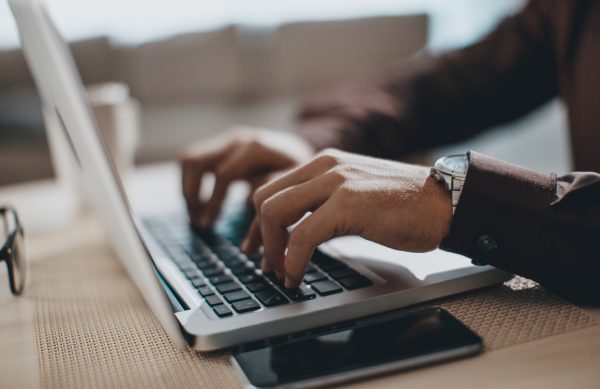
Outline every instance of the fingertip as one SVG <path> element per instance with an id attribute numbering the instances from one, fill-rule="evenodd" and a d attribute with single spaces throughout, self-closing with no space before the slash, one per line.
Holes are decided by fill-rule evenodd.
<path id="1" fill-rule="evenodd" d="M 303 272 L 299 274 L 294 274 L 286 272 L 285 280 L 284 284 L 286 288 L 297 288 L 302 282 L 304 277 L 304 273 Z"/>
<path id="2" fill-rule="evenodd" d="M 288 266 L 288 261 L 286 257 L 285 268 L 285 284 L 286 288 L 297 287 L 302 281 L 304 273 L 304 269 L 303 268 L 299 270 L 293 268 L 293 266 Z"/>
<path id="3" fill-rule="evenodd" d="M 285 287 L 285 288 L 289 289 L 297 287 L 294 283 L 290 278 L 286 276 L 284 285 Z"/>
<path id="4" fill-rule="evenodd" d="M 246 254 L 251 254 L 249 251 L 249 239 L 247 236 L 242 243 L 240 247 L 243 253 L 244 252 Z"/>
<path id="5" fill-rule="evenodd" d="M 290 256 L 289 249 L 287 254 L 284 260 L 284 265 L 286 276 L 290 278 L 295 282 L 302 279 L 303 273 L 304 275 L 304 270 L 309 259 L 304 260 L 304 258 L 294 257 Z"/>

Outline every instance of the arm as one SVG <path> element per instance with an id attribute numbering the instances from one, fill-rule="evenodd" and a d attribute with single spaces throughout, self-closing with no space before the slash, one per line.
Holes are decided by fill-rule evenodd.
<path id="1" fill-rule="evenodd" d="M 561 294 L 583 299 L 600 298 L 600 283 L 597 278 L 600 273 L 600 174 L 577 172 L 560 177 L 539 173 L 471 151 L 469 169 L 461 197 L 454 216 L 449 234 L 442 243 L 442 248 L 468 256 L 478 262 L 489 264 L 538 281 L 544 286 Z"/>
<path id="2" fill-rule="evenodd" d="M 477 262 L 489 264 L 533 279 L 550 289 L 564 295 L 600 302 L 600 175 L 595 173 L 574 173 L 558 178 L 553 175 L 539 173 L 476 153 L 470 152 L 470 164 L 460 200 L 453 217 L 449 192 L 430 177 L 428 168 L 335 151 L 322 152 L 312 160 L 260 188 L 254 196 L 257 217 L 243 247 L 248 253 L 264 246 L 263 271 L 275 270 L 280 277 L 285 277 L 287 287 L 297 286 L 303 278 L 304 269 L 316 247 L 334 236 L 357 235 L 394 249 L 417 252 L 429 251 L 439 247 L 468 256 Z M 298 222 L 307 212 L 313 212 L 300 221 L 288 236 L 288 227 Z"/>
<path id="3" fill-rule="evenodd" d="M 390 158 L 397 158 L 406 153 L 468 138 L 492 126 L 517 118 L 552 98 L 557 92 L 554 56 L 550 33 L 543 7 L 547 6 L 544 1 L 534 0 L 520 13 L 503 21 L 497 29 L 477 44 L 439 56 L 414 61 L 398 76 L 376 84 L 347 87 L 330 96 L 321 98 L 301 111 L 296 130 L 318 149 L 335 147 L 350 151 Z"/>

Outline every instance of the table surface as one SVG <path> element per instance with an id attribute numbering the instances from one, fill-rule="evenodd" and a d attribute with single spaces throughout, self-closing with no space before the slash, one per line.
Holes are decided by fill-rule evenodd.
<path id="1" fill-rule="evenodd" d="M 600 384 L 600 324 L 589 328 L 485 353 L 477 357 L 381 377 L 370 380 L 369 386 L 380 388 L 394 388 L 400 385 L 413 388 L 469 387 L 484 386 L 488 388 L 597 388 Z M 33 302 L 24 297 L 14 298 L 8 290 L 5 266 L 0 267 L 0 387 L 36 388 L 40 386 L 37 351 L 33 334 Z M 61 249 L 68 237 L 71 242 L 81 241 L 89 231 L 85 228 L 86 222 L 78 217 L 69 224 L 49 230 L 35 230 L 27 236 L 28 257 L 32 261 L 40 261 Z M 581 307 L 587 312 L 600 320 L 600 308 Z M 18 194 L 20 189 L 10 188 L 9 192 L 0 190 L 0 199 L 7 200 L 5 193 Z M 364 388 L 365 382 L 347 386 Z M 31 186 L 25 186 L 22 190 L 31 191 Z"/>

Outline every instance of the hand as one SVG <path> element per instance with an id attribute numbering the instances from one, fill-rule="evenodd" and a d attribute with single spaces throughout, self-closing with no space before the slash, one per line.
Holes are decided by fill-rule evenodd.
<path id="1" fill-rule="evenodd" d="M 218 215 L 230 184 L 236 180 L 248 180 L 252 186 L 251 194 L 255 188 L 264 183 L 270 174 L 298 165 L 313 156 L 314 151 L 308 143 L 297 135 L 290 133 L 243 127 L 232 129 L 220 136 L 199 143 L 186 150 L 180 158 L 183 192 L 192 224 L 202 228 L 207 228 L 211 226 Z M 207 202 L 203 203 L 199 196 L 203 176 L 208 173 L 213 173 L 215 177 L 215 182 L 212 194 Z"/>
<path id="2" fill-rule="evenodd" d="M 256 251 L 262 244 L 264 251 L 263 270 L 268 271 L 272 269 L 281 277 L 285 276 L 285 287 L 295 287 L 301 282 L 305 268 L 317 246 L 331 238 L 343 235 L 356 235 L 395 249 L 416 252 L 423 252 L 435 249 L 449 232 L 452 215 L 452 207 L 449 193 L 430 176 L 428 168 L 331 150 L 321 153 L 309 162 L 270 182 L 257 190 L 253 196 L 257 214 L 243 247 L 246 252 Z M 288 227 L 298 222 L 308 212 L 313 212 L 298 224 L 288 236 Z"/>

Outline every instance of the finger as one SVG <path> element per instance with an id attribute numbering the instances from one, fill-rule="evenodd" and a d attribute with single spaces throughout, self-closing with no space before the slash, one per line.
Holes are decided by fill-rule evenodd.
<path id="1" fill-rule="evenodd" d="M 257 218 L 254 219 L 249 228 L 247 234 L 241 247 L 243 252 L 247 254 L 255 254 L 259 249 L 262 244 L 262 238 L 259 224 Z"/>
<path id="2" fill-rule="evenodd" d="M 260 213 L 260 224 L 265 258 L 282 276 L 285 270 L 284 266 L 285 250 L 287 246 L 288 232 L 287 227 L 294 224 L 308 212 L 317 208 L 327 200 L 336 188 L 335 183 L 327 176 L 320 176 L 315 179 L 286 189 L 277 193 L 263 203 Z"/>
<path id="3" fill-rule="evenodd" d="M 269 182 L 287 173 L 290 169 L 283 169 L 266 173 L 258 174 L 250 180 L 250 189 L 247 200 L 249 206 L 254 206 L 254 195 L 257 190 L 264 185 Z"/>
<path id="4" fill-rule="evenodd" d="M 208 151 L 203 154 L 197 154 L 197 152 L 189 152 L 185 155 L 181 157 L 180 162 L 182 177 L 182 184 L 183 194 L 190 216 L 194 217 L 198 215 L 202 207 L 201 201 L 199 197 L 202 181 L 204 174 L 211 170 L 212 165 L 227 152 L 227 148 L 221 148 L 217 150 Z"/>
<path id="5" fill-rule="evenodd" d="M 285 288 L 292 288 L 297 287 L 301 282 L 303 278 L 305 269 L 316 247 L 337 235 L 337 221 L 336 217 L 337 211 L 336 207 L 333 202 L 329 200 L 315 211 L 299 223 L 290 235 L 287 252 L 284 263 L 285 265 Z"/>
<path id="6" fill-rule="evenodd" d="M 249 145 L 238 145 L 230 151 L 226 157 L 216 165 L 214 169 L 215 177 L 215 182 L 211 196 L 207 203 L 204 205 L 200 222 L 200 226 L 205 229 L 210 227 L 218 217 L 231 182 L 237 179 L 244 178 L 251 166 L 247 157 L 249 149 Z"/>
<path id="7" fill-rule="evenodd" d="M 184 199 L 185 199 L 188 210 L 195 210 L 198 204 L 198 195 L 200 187 L 200 183 L 203 172 L 199 170 L 194 169 L 191 163 L 182 161 L 181 166 L 182 187 Z"/>
<path id="8" fill-rule="evenodd" d="M 261 269 L 263 272 L 264 273 L 269 273 L 274 271 L 274 269 L 271 263 L 263 257 L 261 261 Z"/>
<path id="9" fill-rule="evenodd" d="M 334 166 L 337 162 L 334 157 L 329 158 L 329 155 L 321 156 L 314 159 L 306 164 L 293 169 L 287 173 L 278 177 L 264 185 L 257 190 L 254 197 L 254 204 L 258 214 L 263 202 L 276 193 L 291 186 L 300 184 L 320 175 Z"/>
<path id="10" fill-rule="evenodd" d="M 253 143 L 240 144 L 237 148 L 230 152 L 230 155 L 218 165 L 215 169 L 216 180 L 213 194 L 208 202 L 205 206 L 202 222 L 202 226 L 206 228 L 213 224 L 221 210 L 222 204 L 226 196 L 227 190 L 232 181 L 239 179 L 249 179 L 254 175 L 252 186 L 257 186 L 260 181 L 265 182 L 267 175 L 257 175 L 257 170 L 261 169 L 260 154 Z"/>
<path id="11" fill-rule="evenodd" d="M 263 185 L 268 181 L 268 175 L 266 174 L 261 174 L 256 176 L 249 180 L 250 186 L 250 187 L 246 201 L 248 206 L 253 206 L 253 197 L 256 190 Z"/>
<path id="12" fill-rule="evenodd" d="M 201 213 L 199 216 L 199 226 L 203 229 L 208 229 L 214 222 L 218 216 L 227 193 L 227 191 L 231 182 L 229 179 L 223 177 L 215 176 L 215 182 L 211 196 L 209 200 L 202 208 Z"/>

